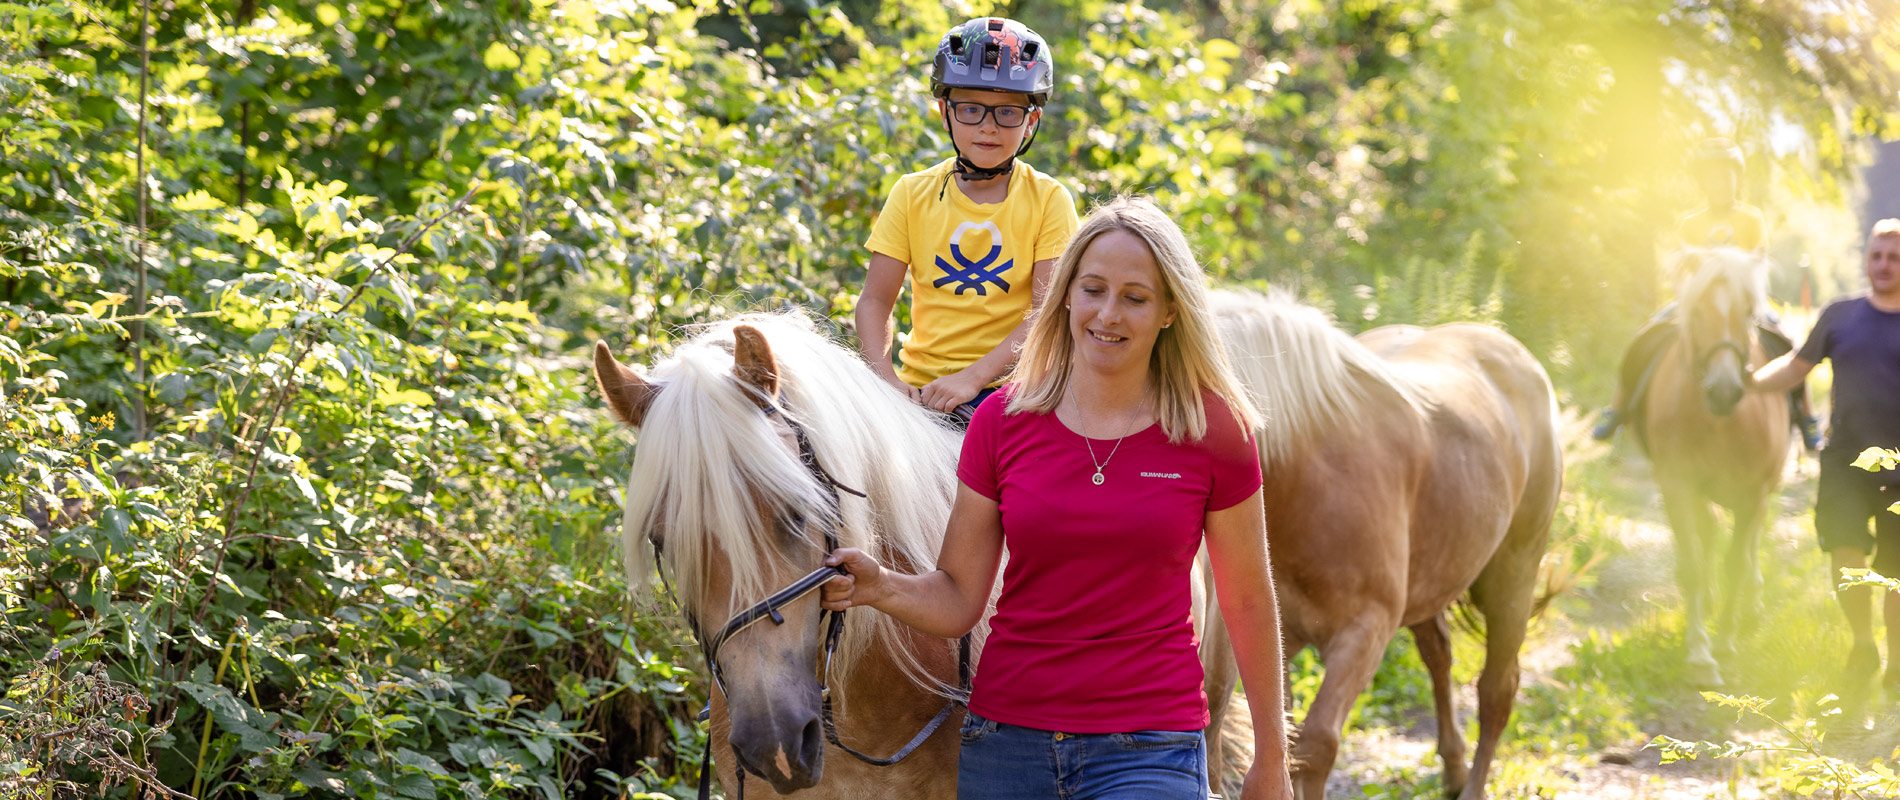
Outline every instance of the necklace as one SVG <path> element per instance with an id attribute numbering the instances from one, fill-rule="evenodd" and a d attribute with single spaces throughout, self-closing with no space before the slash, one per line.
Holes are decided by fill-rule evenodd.
<path id="1" fill-rule="evenodd" d="M 1100 462 L 1096 462 L 1092 446 L 1092 441 L 1086 430 L 1086 422 L 1073 395 L 1072 387 L 1067 393 L 1068 398 L 1075 413 L 1092 463 L 1096 468 L 1091 480 L 1093 484 L 1099 486 L 1105 482 L 1103 471 L 1118 450 L 1121 443 L 1132 430 L 1133 423 L 1141 417 L 1141 413 L 1145 408 L 1147 393 L 1143 394 L 1141 402 L 1125 427 L 1124 432 L 1117 440 L 1107 457 Z"/>

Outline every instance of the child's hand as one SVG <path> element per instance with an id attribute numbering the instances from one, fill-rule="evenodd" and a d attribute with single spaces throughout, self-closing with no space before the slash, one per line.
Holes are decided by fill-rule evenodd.
<path id="1" fill-rule="evenodd" d="M 956 407 L 973 400 L 987 384 L 967 369 L 938 379 L 924 386 L 921 391 L 921 400 L 922 404 L 941 413 L 951 413 Z"/>
<path id="2" fill-rule="evenodd" d="M 913 402 L 922 403 L 920 390 L 907 384 L 893 373 L 889 375 L 880 376 L 885 382 L 901 392 Z"/>

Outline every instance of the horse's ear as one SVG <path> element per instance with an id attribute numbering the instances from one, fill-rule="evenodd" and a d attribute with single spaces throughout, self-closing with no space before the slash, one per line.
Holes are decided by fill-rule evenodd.
<path id="1" fill-rule="evenodd" d="M 598 383 L 614 415 L 629 426 L 640 427 L 648 410 L 659 390 L 657 386 L 646 380 L 634 370 L 616 360 L 606 342 L 597 342 L 595 349 L 595 370 Z"/>
<path id="2" fill-rule="evenodd" d="M 762 333 L 750 325 L 737 325 L 733 330 L 735 341 L 734 355 L 735 361 L 735 375 L 743 382 L 756 389 L 760 400 L 767 401 L 776 399 L 779 387 L 778 367 L 770 346 Z"/>

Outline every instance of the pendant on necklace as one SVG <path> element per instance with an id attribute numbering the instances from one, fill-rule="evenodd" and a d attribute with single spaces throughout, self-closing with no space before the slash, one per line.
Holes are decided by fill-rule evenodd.
<path id="1" fill-rule="evenodd" d="M 1092 483 L 1099 486 L 1103 484 L 1105 480 L 1104 476 L 1101 471 L 1098 470 L 1092 477 Z"/>

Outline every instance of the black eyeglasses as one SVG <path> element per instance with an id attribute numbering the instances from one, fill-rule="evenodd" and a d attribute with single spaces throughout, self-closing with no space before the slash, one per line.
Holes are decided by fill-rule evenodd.
<path id="1" fill-rule="evenodd" d="M 998 126 L 1004 128 L 1017 128 L 1024 124 L 1032 107 L 1013 105 L 989 105 L 973 102 L 953 102 L 951 106 L 952 116 L 957 122 L 968 125 L 980 125 L 986 116 L 992 117 Z"/>

